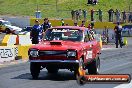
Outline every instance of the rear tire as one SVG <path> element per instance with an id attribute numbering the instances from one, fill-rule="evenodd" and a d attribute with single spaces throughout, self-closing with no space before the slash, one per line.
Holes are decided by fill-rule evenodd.
<path id="1" fill-rule="evenodd" d="M 91 74 L 99 74 L 100 65 L 100 61 L 99 56 L 98 58 L 92 61 L 88 66 L 88 73 Z"/>
<path id="2" fill-rule="evenodd" d="M 30 65 L 30 71 L 33 79 L 38 79 L 38 78 L 40 71 L 40 65 L 37 63 L 35 63 L 31 62 Z"/>

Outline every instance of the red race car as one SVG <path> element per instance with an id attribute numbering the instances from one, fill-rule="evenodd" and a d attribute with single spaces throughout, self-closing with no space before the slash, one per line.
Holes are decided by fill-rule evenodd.
<path id="1" fill-rule="evenodd" d="M 30 48 L 28 52 L 29 56 L 30 66 L 31 76 L 32 74 L 33 79 L 37 79 L 42 68 L 46 68 L 49 74 L 50 73 L 57 73 L 59 69 L 67 69 L 71 71 L 74 71 L 75 75 L 78 71 L 78 69 L 81 65 L 84 69 L 88 69 L 88 73 L 91 74 L 97 74 L 99 70 L 100 65 L 100 61 L 99 57 L 101 48 L 100 45 L 100 44 L 94 37 L 93 32 L 90 32 L 87 28 L 83 27 L 71 26 L 59 26 L 57 27 L 53 27 L 47 30 L 44 35 L 43 38 L 43 40 L 38 44 L 34 45 Z"/>

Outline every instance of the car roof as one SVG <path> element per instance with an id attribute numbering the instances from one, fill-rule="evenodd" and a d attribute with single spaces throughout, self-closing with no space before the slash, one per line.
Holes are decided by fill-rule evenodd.
<path id="1" fill-rule="evenodd" d="M 83 27 L 73 26 L 58 26 L 50 28 L 51 29 L 63 28 L 66 29 L 66 28 L 79 30 L 83 30 L 83 31 L 87 28 Z"/>

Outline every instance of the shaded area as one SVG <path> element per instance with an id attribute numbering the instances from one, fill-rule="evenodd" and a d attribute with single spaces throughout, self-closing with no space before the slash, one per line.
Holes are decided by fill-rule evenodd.
<path id="1" fill-rule="evenodd" d="M 47 71 L 41 71 L 38 79 L 36 80 L 45 80 L 58 81 L 65 81 L 72 80 L 76 80 L 75 76 L 74 76 L 73 72 L 65 72 L 61 71 L 56 74 L 48 74 Z M 13 78 L 10 79 L 24 79 L 33 80 L 31 74 L 29 73 L 24 73 L 26 74 L 21 74 Z"/>

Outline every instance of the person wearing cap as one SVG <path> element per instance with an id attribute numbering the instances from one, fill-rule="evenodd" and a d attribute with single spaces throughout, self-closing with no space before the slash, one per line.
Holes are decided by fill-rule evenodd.
<path id="1" fill-rule="evenodd" d="M 87 28 L 90 30 L 91 30 L 91 23 L 90 25 L 89 23 Z"/>
<path id="2" fill-rule="evenodd" d="M 118 48 L 118 44 L 119 42 L 121 49 L 122 47 L 122 32 L 121 34 L 122 30 L 122 27 L 118 21 L 117 24 L 114 29 L 115 35 L 115 40 L 116 48 Z"/>
<path id="3" fill-rule="evenodd" d="M 65 26 L 65 23 L 63 19 L 61 19 L 61 26 Z"/>
<path id="4" fill-rule="evenodd" d="M 32 42 L 32 44 L 38 44 L 39 42 L 42 38 L 42 31 L 43 33 L 42 28 L 40 24 L 39 20 L 35 20 L 35 24 L 32 28 L 31 33 L 30 31 L 30 35 Z"/>
<path id="5" fill-rule="evenodd" d="M 77 21 L 76 23 L 75 21 L 74 26 L 78 26 Z"/>
<path id="6" fill-rule="evenodd" d="M 82 25 L 81 23 L 80 27 L 85 27 L 85 21 L 82 21 Z"/>
<path id="7" fill-rule="evenodd" d="M 49 28 L 52 27 L 50 22 L 49 22 L 48 18 L 45 18 L 44 21 L 45 22 L 41 25 L 43 29 L 43 33 L 44 32 Z"/>

